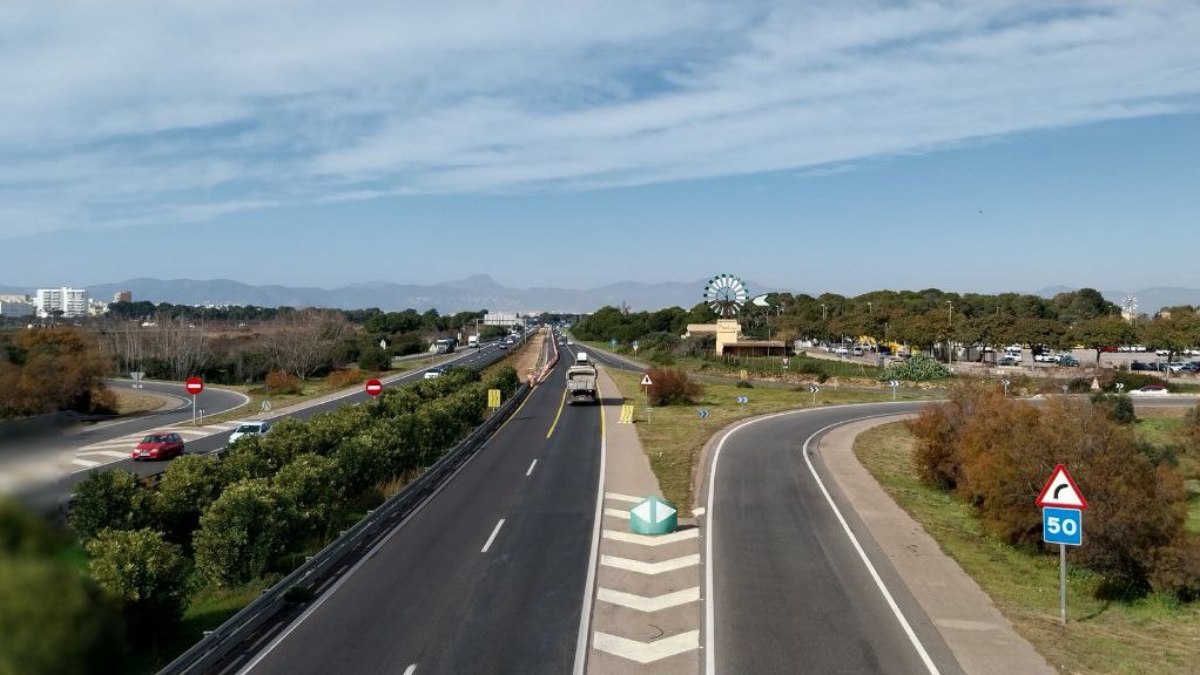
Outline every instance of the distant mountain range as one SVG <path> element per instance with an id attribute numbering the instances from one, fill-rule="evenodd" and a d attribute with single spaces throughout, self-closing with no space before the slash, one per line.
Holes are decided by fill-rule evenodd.
<path id="1" fill-rule="evenodd" d="M 312 287 L 255 286 L 227 279 L 204 280 L 165 280 L 142 278 L 111 284 L 100 284 L 87 287 L 92 298 L 108 301 L 117 291 L 130 291 L 134 300 L 191 305 L 234 305 L 316 307 L 359 309 L 374 307 L 389 311 L 411 308 L 423 311 L 434 308 L 443 313 L 484 309 L 495 311 L 541 311 L 571 313 L 591 312 L 606 305 L 618 306 L 624 301 L 634 310 L 653 310 L 673 306 L 689 308 L 702 301 L 706 281 L 654 283 L 619 282 L 588 290 L 542 287 L 524 289 L 504 287 L 485 274 L 429 285 L 368 282 L 332 289 Z M 747 287 L 755 295 L 779 290 L 747 281 Z M 12 289 L 13 293 L 28 293 L 31 289 Z"/>
<path id="2" fill-rule="evenodd" d="M 389 311 L 411 308 L 423 311 L 434 308 L 443 313 L 484 309 L 495 311 L 542 311 L 572 313 L 590 312 L 606 305 L 619 306 L 624 302 L 634 310 L 654 310 L 674 306 L 690 308 L 702 300 L 706 280 L 653 283 L 624 281 L 586 290 L 553 287 L 513 288 L 503 286 L 487 275 L 477 275 L 462 279 L 429 285 L 370 282 L 329 289 L 315 287 L 257 286 L 226 279 L 204 280 L 138 278 L 119 283 L 88 286 L 92 298 L 109 301 L 116 291 L 131 291 L 135 301 L 165 302 L 190 305 L 235 305 L 317 307 L 356 309 L 376 307 Z M 1182 305 L 1200 305 L 1200 288 L 1154 287 L 1131 292 L 1136 297 L 1139 312 L 1152 314 L 1162 307 Z M 1048 298 L 1077 289 L 1065 286 L 1054 286 L 1039 290 L 1034 294 Z M 746 281 L 752 295 L 785 290 Z M 1128 291 L 1102 291 L 1103 296 L 1120 306 Z M 0 285 L 0 294 L 30 294 L 34 289 Z"/>

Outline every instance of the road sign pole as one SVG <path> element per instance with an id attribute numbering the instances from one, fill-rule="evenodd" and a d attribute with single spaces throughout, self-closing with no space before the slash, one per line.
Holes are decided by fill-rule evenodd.
<path id="1" fill-rule="evenodd" d="M 192 399 L 192 421 L 194 427 L 197 423 L 197 396 L 193 394 Z"/>
<path id="2" fill-rule="evenodd" d="M 1060 622 L 1062 626 L 1066 626 L 1067 621 L 1066 606 L 1066 544 L 1059 544 L 1060 552 Z"/>

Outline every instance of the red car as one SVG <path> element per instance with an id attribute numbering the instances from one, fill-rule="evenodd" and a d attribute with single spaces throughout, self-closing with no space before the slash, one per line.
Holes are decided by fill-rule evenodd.
<path id="1" fill-rule="evenodd" d="M 156 460 L 161 459 L 169 459 L 184 454 L 185 448 L 184 441 L 180 434 L 173 432 L 153 432 L 145 436 L 132 452 L 132 458 L 136 461 L 144 459 Z"/>

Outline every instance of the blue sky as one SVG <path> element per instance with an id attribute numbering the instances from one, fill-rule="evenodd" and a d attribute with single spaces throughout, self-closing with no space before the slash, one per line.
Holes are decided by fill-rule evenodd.
<path id="1" fill-rule="evenodd" d="M 695 280 L 726 270 L 763 284 L 811 292 L 936 287 L 961 291 L 1033 290 L 1056 284 L 1126 290 L 1169 285 L 1199 287 L 1200 73 L 1200 7 L 1193 2 L 1063 2 L 1049 12 L 1036 2 L 836 3 L 699 2 L 667 6 L 617 0 L 564 3 L 429 3 L 295 3 L 97 3 L 63 13 L 33 2 L 5 6 L 0 45 L 0 88 L 11 94 L 0 109 L 0 285 L 95 284 L 139 276 L 237 279 L 245 282 L 329 287 L 362 281 L 437 282 L 485 272 L 506 285 L 588 287 L 619 280 Z"/>

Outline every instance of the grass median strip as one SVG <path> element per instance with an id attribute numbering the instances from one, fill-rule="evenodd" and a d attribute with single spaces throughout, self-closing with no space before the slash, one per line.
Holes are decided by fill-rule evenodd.
<path id="1" fill-rule="evenodd" d="M 1058 626 L 1058 562 L 1055 556 L 1035 555 L 1002 543 L 982 531 L 969 506 L 940 491 L 929 488 L 919 482 L 912 461 L 914 440 L 902 424 L 890 424 L 871 429 L 858 437 L 854 453 L 897 504 L 912 516 L 965 571 L 971 575 L 1020 633 L 1061 672 L 1085 675 L 1133 675 L 1145 672 L 1160 675 L 1193 675 L 1200 660 L 1200 607 L 1195 603 L 1184 605 L 1167 596 L 1153 595 L 1140 600 L 1124 602 L 1095 599 L 1093 592 L 1100 580 L 1085 568 L 1068 569 L 1068 605 L 1070 621 L 1065 628 Z"/>
<path id="2" fill-rule="evenodd" d="M 732 384 L 704 383 L 705 392 L 696 404 L 656 407 L 647 415 L 645 397 L 640 386 L 642 374 L 607 369 L 628 403 L 636 405 L 636 425 L 639 437 L 666 498 L 680 510 L 681 515 L 690 514 L 693 502 L 694 478 L 701 451 L 710 437 L 724 427 L 738 420 L 762 414 L 806 407 L 853 403 L 892 401 L 890 390 L 878 391 L 822 387 L 815 400 L 805 384 L 797 389 L 777 387 L 742 388 Z M 929 398 L 931 393 L 907 393 L 902 390 L 898 400 L 913 400 Z M 702 408 L 708 411 L 708 418 L 702 419 L 699 413 Z M 747 397 L 745 404 L 736 403 L 738 397 Z"/>

